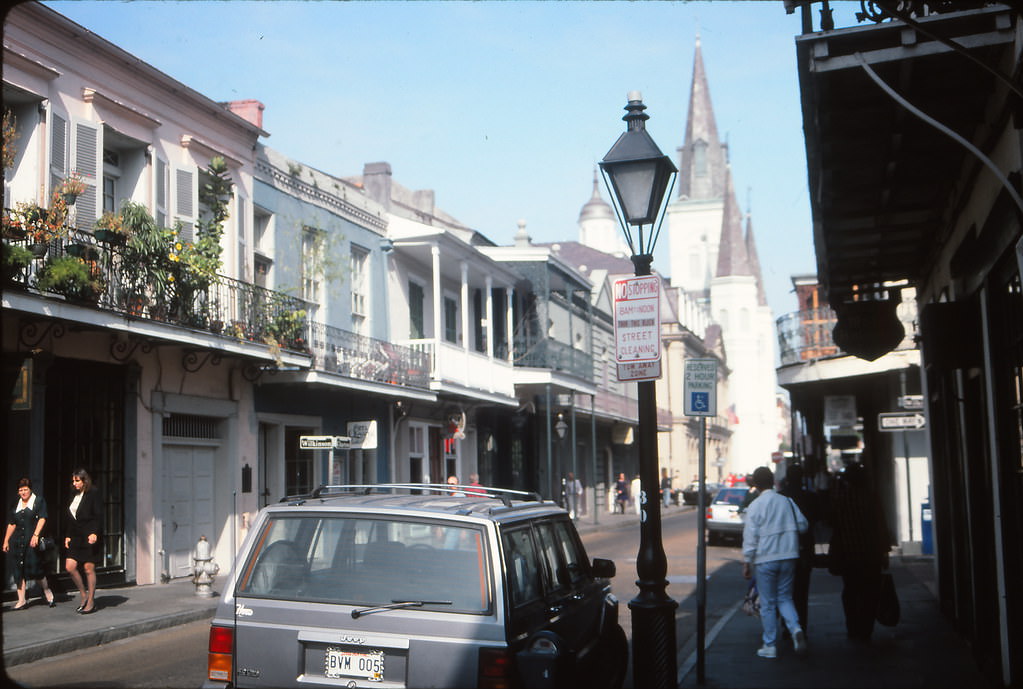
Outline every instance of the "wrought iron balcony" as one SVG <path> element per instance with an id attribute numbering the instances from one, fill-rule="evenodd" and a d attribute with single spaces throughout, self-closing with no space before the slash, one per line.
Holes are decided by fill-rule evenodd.
<path id="1" fill-rule="evenodd" d="M 311 354 L 315 368 L 362 380 L 429 389 L 430 355 L 406 347 L 368 338 L 320 323 L 311 322 L 306 318 L 305 302 L 289 295 L 220 275 L 198 284 L 177 280 L 164 283 L 147 279 L 146 268 L 126 260 L 117 242 L 99 242 L 93 233 L 69 228 L 66 237 L 33 246 L 30 238 L 4 237 L 3 288 L 121 314 L 127 318 L 155 321 L 209 332 L 213 336 Z M 78 271 L 74 280 L 57 281 L 45 275 L 66 256 L 71 273 Z M 27 258 L 20 263 L 9 263 L 16 251 Z"/>
<path id="2" fill-rule="evenodd" d="M 518 366 L 544 368 L 569 373 L 588 380 L 593 378 L 593 359 L 591 355 L 563 343 L 548 339 L 542 339 L 534 341 L 528 341 L 524 339 L 516 339 L 514 343 L 514 364 Z"/>
<path id="3" fill-rule="evenodd" d="M 829 306 L 789 313 L 776 320 L 778 334 L 780 361 L 782 366 L 796 364 L 829 357 L 848 356 L 834 341 L 832 332 L 837 322 L 837 316 Z M 905 335 L 897 350 L 916 349 L 916 331 L 917 309 L 915 299 L 904 299 L 897 309 L 897 314 L 904 327 Z"/>

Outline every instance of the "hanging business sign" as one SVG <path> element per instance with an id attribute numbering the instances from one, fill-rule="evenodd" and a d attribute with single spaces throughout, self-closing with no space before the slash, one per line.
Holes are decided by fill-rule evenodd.
<path id="1" fill-rule="evenodd" d="M 351 445 L 351 438 L 348 436 L 337 436 L 324 435 L 320 436 L 300 436 L 299 449 L 306 450 L 325 450 L 350 449 Z"/>
<path id="2" fill-rule="evenodd" d="M 347 427 L 351 449 L 357 449 L 368 450 L 377 448 L 377 423 L 374 419 L 367 421 L 358 421 L 348 422 Z"/>
<path id="3" fill-rule="evenodd" d="M 712 417 L 717 415 L 716 395 L 717 385 L 717 372 L 718 360 L 713 358 L 691 358 L 684 361 L 684 381 L 683 400 L 684 414 L 688 416 L 708 416 Z"/>

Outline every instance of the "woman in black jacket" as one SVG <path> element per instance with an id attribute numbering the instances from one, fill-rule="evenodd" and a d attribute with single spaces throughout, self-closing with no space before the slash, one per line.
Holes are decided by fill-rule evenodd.
<path id="1" fill-rule="evenodd" d="M 94 600 L 96 585 L 96 565 L 100 559 L 100 541 L 102 513 L 102 504 L 98 494 L 93 488 L 91 477 L 84 469 L 78 469 L 73 473 L 72 480 L 75 494 L 69 507 L 69 520 L 64 542 L 67 553 L 66 568 L 79 591 L 81 603 L 76 612 L 87 615 L 95 610 Z M 84 585 L 80 565 L 84 568 L 86 585 Z"/>

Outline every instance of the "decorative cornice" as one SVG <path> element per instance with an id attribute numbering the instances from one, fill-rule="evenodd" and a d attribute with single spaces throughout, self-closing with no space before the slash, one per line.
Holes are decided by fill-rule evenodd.
<path id="1" fill-rule="evenodd" d="M 183 148 L 197 150 L 211 157 L 218 156 L 222 157 L 230 167 L 239 168 L 243 165 L 242 161 L 229 155 L 192 135 L 188 134 L 183 134 L 180 141 Z"/>
<path id="2" fill-rule="evenodd" d="M 284 188 L 296 196 L 305 200 L 315 202 L 331 210 L 341 216 L 353 222 L 381 230 L 386 230 L 387 222 L 385 218 L 377 216 L 333 194 L 324 191 L 299 179 L 264 160 L 257 160 L 255 164 L 256 173 L 260 173 L 269 178 L 275 187 Z"/>
<path id="3" fill-rule="evenodd" d="M 83 92 L 83 100 L 88 103 L 111 110 L 118 115 L 150 129 L 155 129 L 161 125 L 161 121 L 150 115 L 111 98 L 91 87 L 84 87 Z"/>
<path id="4" fill-rule="evenodd" d="M 8 66 L 26 71 L 34 76 L 51 81 L 56 79 L 61 76 L 61 72 L 56 70 L 15 51 L 5 47 L 4 50 L 3 62 L 5 66 L 5 73 Z"/>

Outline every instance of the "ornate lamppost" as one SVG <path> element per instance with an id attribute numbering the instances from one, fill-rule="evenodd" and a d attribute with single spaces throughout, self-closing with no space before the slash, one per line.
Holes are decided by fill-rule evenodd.
<path id="1" fill-rule="evenodd" d="M 640 547 L 637 558 L 638 594 L 629 604 L 632 617 L 632 636 L 634 687 L 676 687 L 677 680 L 675 612 L 678 604 L 666 594 L 667 563 L 662 541 L 658 475 L 656 396 L 654 380 L 639 380 L 638 384 L 638 446 L 640 465 L 641 495 Z M 628 127 L 600 163 L 600 168 L 609 187 L 631 254 L 636 277 L 651 275 L 652 255 L 664 216 L 664 201 L 669 184 L 673 186 L 677 168 L 659 149 L 645 129 L 646 113 L 640 92 L 634 91 L 628 94 L 627 114 L 623 118 Z"/>

